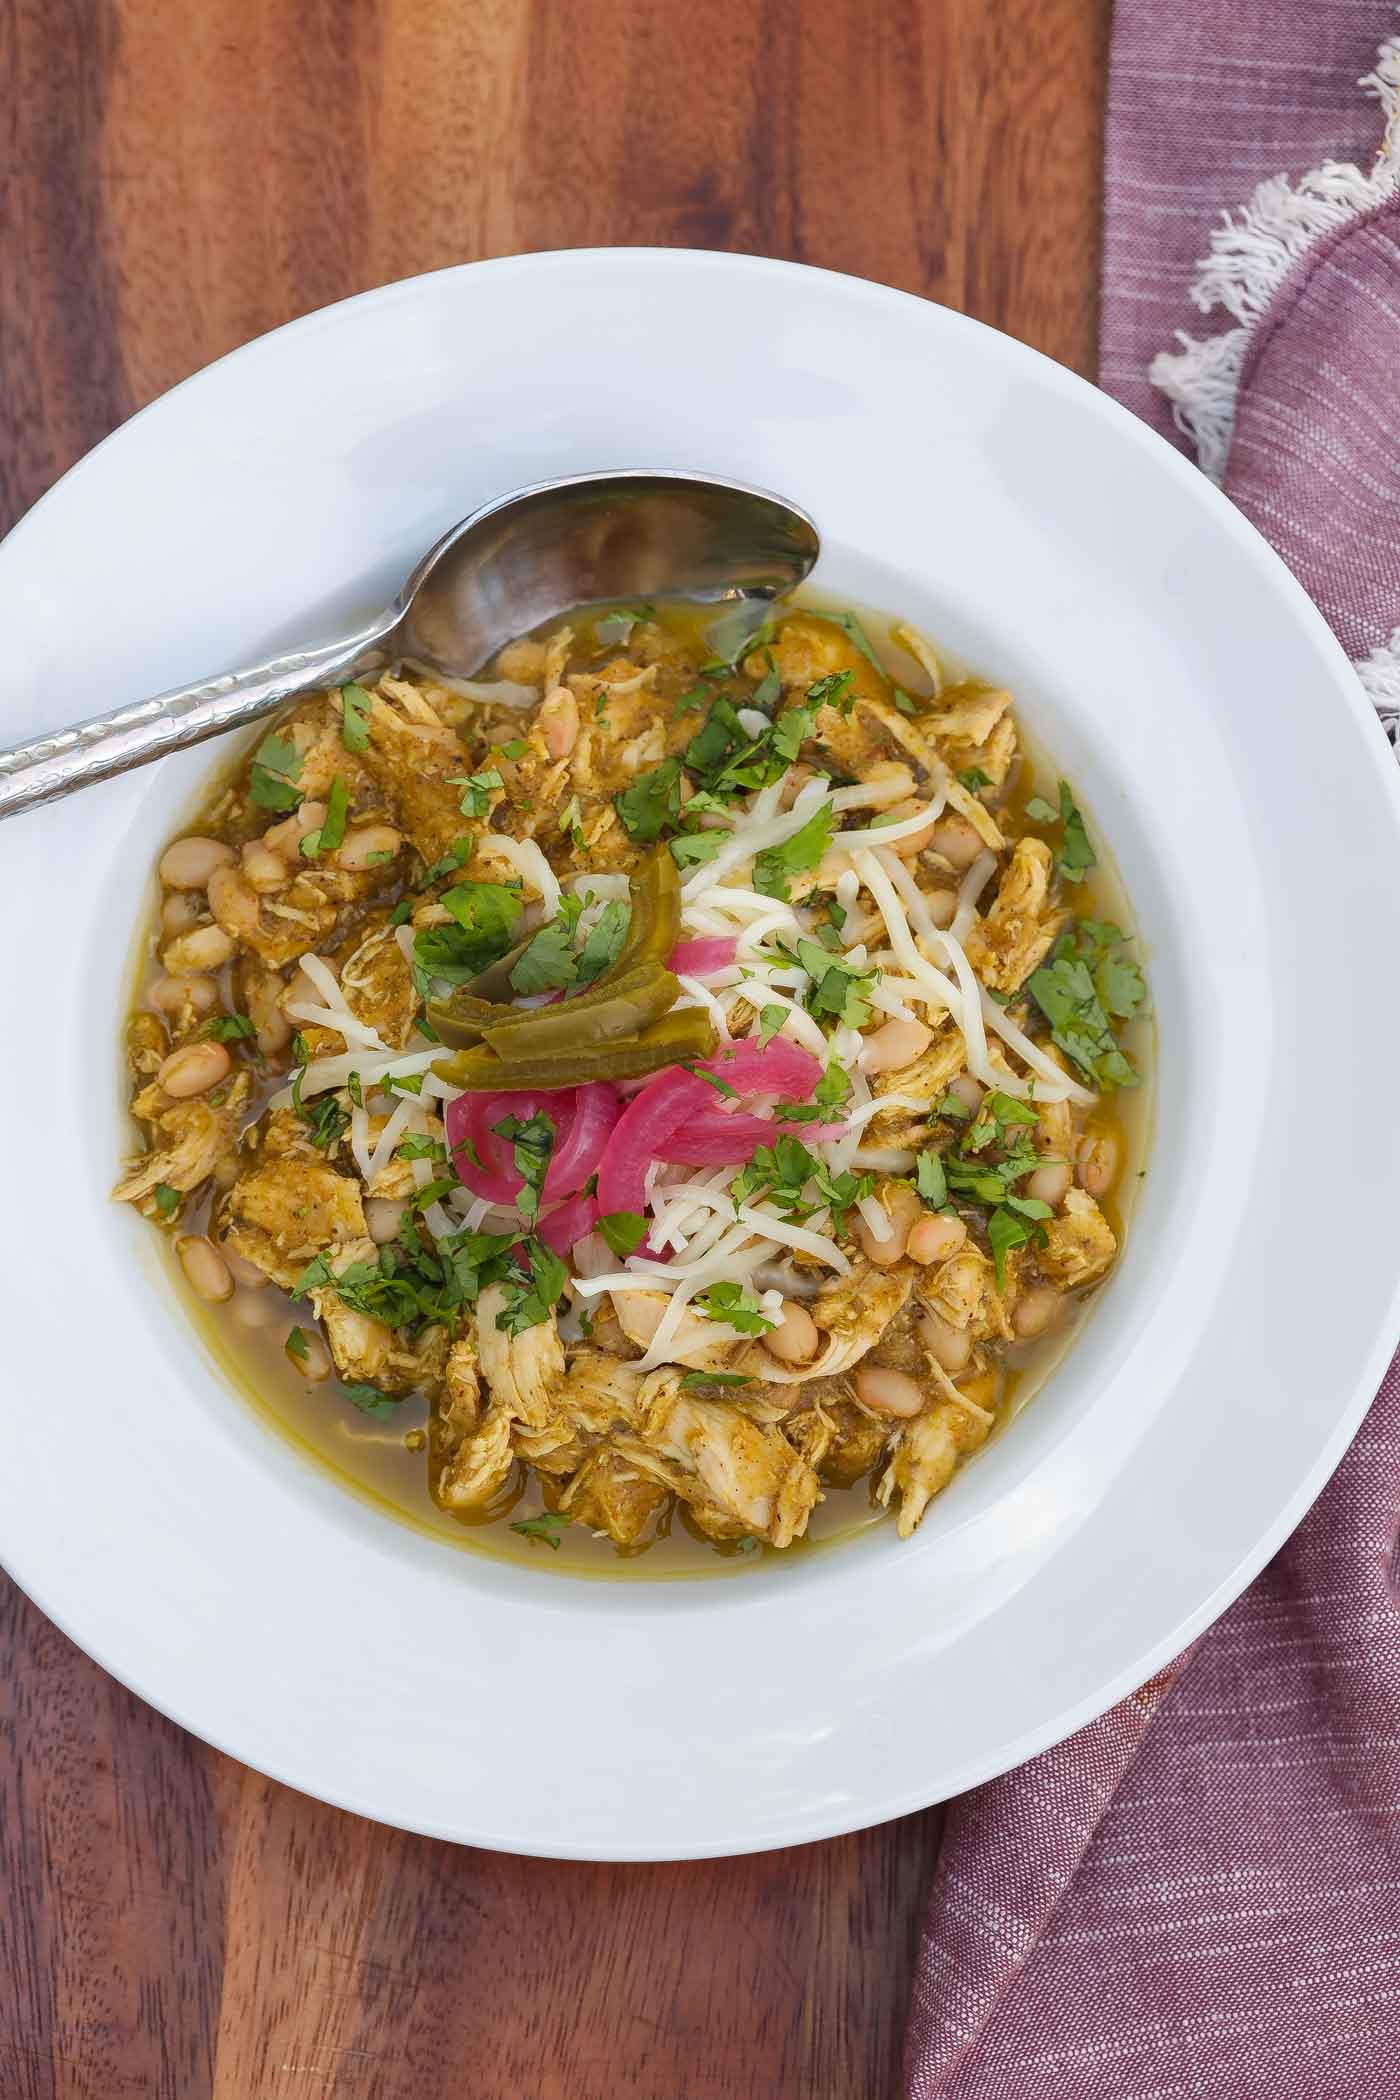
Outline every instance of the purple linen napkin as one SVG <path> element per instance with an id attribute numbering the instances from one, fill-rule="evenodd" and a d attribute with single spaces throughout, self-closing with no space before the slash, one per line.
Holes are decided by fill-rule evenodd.
<path id="1" fill-rule="evenodd" d="M 1355 1443 L 1308 1517 L 1254 1585 L 1177 1665 L 1076 1737 L 951 1805 L 920 1951 L 910 2022 L 906 2087 L 911 2100 L 1374 2100 L 1400 2092 L 1400 1365 L 1397 1358 Z M 1198 457 L 1285 558 L 1328 616 L 1394 734 L 1400 685 L 1400 40 L 1376 50 L 1398 24 L 1382 0 L 1118 0 L 1110 88 L 1101 378 L 1109 390 Z M 1188 295 L 1211 319 L 1187 333 Z"/>

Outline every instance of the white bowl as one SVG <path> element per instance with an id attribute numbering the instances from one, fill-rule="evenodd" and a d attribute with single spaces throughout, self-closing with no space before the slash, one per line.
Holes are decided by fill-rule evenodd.
<path id="1" fill-rule="evenodd" d="M 127 1136 L 116 1055 L 131 926 L 155 846 L 211 761 L 197 752 L 0 828 L 7 924 L 4 1126 L 8 1167 L 6 1391 L 0 1414 L 0 1553 L 39 1605 L 114 1674 L 196 1733 L 283 1781 L 379 1820 L 503 1849 L 613 1859 L 729 1853 L 827 1836 L 954 1794 L 1058 1740 L 1152 1674 L 1236 1594 L 1306 1509 L 1359 1423 L 1399 1325 L 1393 1220 L 1400 1140 L 1379 1083 L 1400 1028 L 1400 810 L 1389 751 L 1332 636 L 1279 560 L 1193 468 L 1100 393 L 1016 343 L 944 310 L 869 284 L 763 260 L 671 252 L 537 254 L 409 281 L 326 310 L 249 346 L 156 402 L 67 476 L 0 549 L 7 740 L 315 635 L 376 605 L 441 529 L 491 494 L 557 474 L 623 465 L 711 469 L 777 488 L 811 511 L 825 536 L 821 584 L 910 617 L 1016 693 L 1029 724 L 1065 767 L 1118 861 L 1145 936 L 1160 1039 L 1157 1139 L 1122 1266 L 1054 1382 L 951 1486 L 907 1545 L 887 1526 L 847 1547 L 717 1583 L 586 1583 L 449 1549 L 360 1503 L 267 1430 L 214 1367 L 169 1291 L 149 1228 L 105 1198 Z"/>

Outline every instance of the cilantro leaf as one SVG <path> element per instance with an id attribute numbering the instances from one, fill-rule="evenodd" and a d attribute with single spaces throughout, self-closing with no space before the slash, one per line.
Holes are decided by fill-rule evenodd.
<path id="1" fill-rule="evenodd" d="M 717 830 L 708 830 L 675 838 L 670 843 L 670 849 L 678 867 L 683 869 L 690 865 L 702 863 L 713 858 L 725 843 L 725 834 Z"/>
<path id="2" fill-rule="evenodd" d="M 776 1324 L 760 1312 L 757 1299 L 737 1281 L 723 1280 L 712 1284 L 708 1290 L 697 1294 L 691 1302 L 707 1317 L 730 1326 L 740 1333 L 761 1334 L 771 1330 Z"/>
<path id="3" fill-rule="evenodd" d="M 415 961 L 430 975 L 454 983 L 465 982 L 502 957 L 513 946 L 524 906 L 519 891 L 499 884 L 464 882 L 442 893 L 440 901 L 456 924 L 419 927 L 414 940 Z"/>
<path id="4" fill-rule="evenodd" d="M 1009 1251 L 1044 1236 L 1043 1229 L 1035 1222 L 1017 1214 L 1009 1208 L 1003 1206 L 993 1211 L 988 1223 L 988 1240 L 993 1256 L 997 1288 L 1004 1289 L 1006 1280 L 1006 1257 Z"/>
<path id="5" fill-rule="evenodd" d="M 570 928 L 561 916 L 546 923 L 533 937 L 510 971 L 510 983 L 515 992 L 523 996 L 531 996 L 570 985 L 575 981 L 576 967 Z"/>
<path id="6" fill-rule="evenodd" d="M 860 1028 L 869 1020 L 870 1010 L 868 995 L 879 973 L 874 969 L 862 969 L 830 954 L 814 940 L 803 939 L 798 942 L 797 961 L 812 981 L 807 1000 L 808 1009 L 818 1018 L 828 1015 L 841 1025 Z"/>
<path id="7" fill-rule="evenodd" d="M 1030 798 L 1026 805 L 1026 814 L 1033 822 L 1051 824 L 1059 822 L 1059 810 L 1043 797 L 1037 795 Z"/>
<path id="8" fill-rule="evenodd" d="M 854 672 L 848 670 L 827 675 L 807 687 L 805 706 L 814 713 L 823 706 L 831 706 L 844 718 L 851 716 L 857 697 L 853 689 Z"/>
<path id="9" fill-rule="evenodd" d="M 401 1400 L 367 1382 L 342 1383 L 342 1393 L 361 1413 L 376 1417 L 392 1415 L 401 1404 Z"/>
<path id="10" fill-rule="evenodd" d="M 620 953 L 629 929 L 631 914 L 630 905 L 618 898 L 607 902 L 585 939 L 577 957 L 577 980 L 582 986 L 590 983 L 615 961 Z"/>
<path id="11" fill-rule="evenodd" d="M 538 1111 L 525 1121 L 510 1114 L 493 1127 L 493 1132 L 512 1144 L 514 1165 L 524 1185 L 515 1200 L 526 1220 L 534 1220 L 538 1214 L 542 1191 L 557 1137 L 557 1126 L 548 1115 Z"/>
<path id="12" fill-rule="evenodd" d="M 562 1533 L 572 1520 L 566 1512 L 546 1511 L 531 1518 L 513 1521 L 510 1526 L 511 1531 L 532 1540 L 538 1540 L 558 1552 Z"/>
<path id="13" fill-rule="evenodd" d="M 963 786 L 973 793 L 993 785 L 991 779 L 982 768 L 974 766 L 959 772 L 958 778 Z"/>
<path id="14" fill-rule="evenodd" d="M 681 807 L 679 787 L 681 772 L 681 759 L 672 755 L 648 771 L 638 775 L 629 787 L 614 797 L 614 804 L 629 836 L 644 844 L 656 841 L 668 824 L 674 824 L 679 818 Z"/>
<path id="15" fill-rule="evenodd" d="M 943 1161 L 937 1152 L 931 1149 L 920 1153 L 917 1160 L 915 1186 L 918 1194 L 926 1206 L 934 1210 L 940 1210 L 948 1201 L 948 1187 Z"/>
<path id="16" fill-rule="evenodd" d="M 369 719 L 373 706 L 372 696 L 358 683 L 350 683 L 339 689 L 342 704 L 341 735 L 343 746 L 352 753 L 362 753 L 367 749 L 369 742 Z"/>
<path id="17" fill-rule="evenodd" d="M 303 799 L 302 792 L 295 784 L 301 774 L 303 763 L 302 755 L 293 740 L 279 736 L 274 730 L 261 741 L 253 760 L 250 773 L 249 797 L 256 805 L 280 812 L 288 812 L 297 808 Z"/>
<path id="18" fill-rule="evenodd" d="M 610 1250 L 620 1259 L 624 1259 L 635 1251 L 646 1235 L 646 1222 L 639 1214 L 623 1211 L 600 1216 L 597 1222 L 597 1226 Z"/>
<path id="19" fill-rule="evenodd" d="M 157 1212 L 163 1219 L 169 1219 L 178 1212 L 182 1198 L 181 1191 L 163 1182 L 157 1182 L 153 1192 Z"/>
<path id="20" fill-rule="evenodd" d="M 916 716 L 919 710 L 915 700 L 903 689 L 896 686 L 893 690 L 893 699 L 896 709 L 905 716 Z"/>
<path id="21" fill-rule="evenodd" d="M 537 1238 L 527 1242 L 528 1273 L 513 1263 L 505 1281 L 506 1304 L 497 1316 L 497 1328 L 514 1336 L 547 1320 L 563 1291 L 569 1273 L 566 1263 Z"/>
<path id="22" fill-rule="evenodd" d="M 1137 1013 L 1147 993 L 1138 965 L 1114 952 L 1124 937 L 1105 921 L 1077 921 L 1057 942 L 1049 959 L 1032 974 L 1026 989 L 1050 1025 L 1052 1038 L 1088 1079 L 1103 1091 L 1138 1083 L 1131 1060 L 1119 1049 L 1110 1018 L 1127 1021 Z"/>
<path id="23" fill-rule="evenodd" d="M 346 828 L 349 800 L 347 784 L 342 776 L 336 775 L 332 781 L 327 795 L 326 815 L 321 825 L 301 838 L 299 850 L 303 858 L 313 859 L 333 851 L 343 843 Z"/>
<path id="24" fill-rule="evenodd" d="M 884 679 L 887 675 L 884 665 L 875 650 L 861 622 L 853 612 L 847 611 L 836 612 L 824 610 L 814 615 L 841 628 L 864 657 Z"/>
<path id="25" fill-rule="evenodd" d="M 1060 814 L 1063 826 L 1063 844 L 1056 864 L 1063 879 L 1075 885 L 1082 880 L 1085 873 L 1097 865 L 1097 856 L 1088 838 L 1082 816 L 1074 802 L 1067 782 L 1059 780 Z"/>
<path id="26" fill-rule="evenodd" d="M 450 778 L 447 784 L 460 786 L 463 790 L 459 805 L 462 815 L 475 819 L 482 819 L 488 815 L 492 793 L 505 787 L 499 768 L 490 768 L 468 776 L 457 776 Z"/>
<path id="27" fill-rule="evenodd" d="M 304 1363 L 309 1355 L 309 1344 L 306 1330 L 300 1326 L 293 1326 L 289 1332 L 284 1343 L 286 1355 L 298 1362 Z"/>
<path id="28" fill-rule="evenodd" d="M 787 1009 L 781 1006 L 769 1004 L 761 1008 L 759 1014 L 758 1045 L 760 1049 L 766 1046 L 784 1027 L 788 1017 Z"/>
<path id="29" fill-rule="evenodd" d="M 763 894 L 786 900 L 789 895 L 789 878 L 795 874 L 810 871 L 818 866 L 830 845 L 832 832 L 832 812 L 829 804 L 823 804 L 798 831 L 781 844 L 759 853 L 753 864 L 753 886 Z"/>
<path id="30" fill-rule="evenodd" d="M 199 1036 L 223 1042 L 255 1038 L 257 1031 L 250 1018 L 240 1013 L 212 1017 L 203 1023 L 197 1032 Z"/>

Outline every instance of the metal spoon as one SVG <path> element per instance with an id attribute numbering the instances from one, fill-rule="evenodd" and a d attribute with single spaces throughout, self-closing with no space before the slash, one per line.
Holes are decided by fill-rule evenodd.
<path id="1" fill-rule="evenodd" d="M 802 581 L 816 561 L 821 542 L 806 514 L 772 494 L 716 478 L 683 473 L 635 471 L 565 478 L 519 490 L 475 511 L 436 542 L 383 613 L 358 632 L 246 669 L 214 676 L 0 752 L 0 819 L 262 718 L 304 692 L 357 679 L 400 659 L 452 676 L 470 678 L 507 641 L 580 604 L 670 596 L 709 600 L 750 595 L 768 598 Z"/>

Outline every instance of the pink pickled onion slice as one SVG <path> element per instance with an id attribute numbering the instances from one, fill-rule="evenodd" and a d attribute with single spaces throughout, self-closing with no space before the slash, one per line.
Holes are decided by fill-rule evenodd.
<path id="1" fill-rule="evenodd" d="M 792 1134 L 805 1144 L 825 1141 L 843 1134 L 844 1125 L 823 1123 L 791 1123 L 740 1113 L 689 1121 L 664 1142 L 660 1155 L 665 1163 L 704 1166 L 750 1163 L 758 1147 L 771 1144 L 777 1135 Z"/>
<path id="2" fill-rule="evenodd" d="M 698 1125 L 707 1132 L 722 1120 L 714 1090 L 698 1073 L 713 1072 L 740 1095 L 775 1095 L 782 1099 L 804 1101 L 811 1097 L 823 1073 L 819 1059 L 783 1038 L 775 1038 L 761 1049 L 753 1041 L 740 1041 L 690 1071 L 674 1066 L 656 1075 L 630 1101 L 615 1124 L 598 1169 L 598 1202 L 601 1215 L 623 1210 L 643 1214 L 646 1204 L 646 1174 L 653 1161 L 664 1158 L 667 1144 L 681 1129 Z M 764 1124 L 764 1131 L 771 1137 L 773 1125 Z M 751 1157 L 753 1146 L 739 1157 Z"/>
<path id="3" fill-rule="evenodd" d="M 670 956 L 668 967 L 674 974 L 701 977 L 733 965 L 737 952 L 737 939 L 733 937 L 713 936 L 679 942 Z"/>
<path id="4" fill-rule="evenodd" d="M 598 1171 L 598 1202 L 601 1215 L 621 1211 L 642 1214 L 646 1204 L 646 1175 L 651 1163 L 660 1156 L 661 1147 L 683 1121 L 702 1112 L 711 1092 L 703 1080 L 679 1066 L 663 1070 L 635 1095 L 620 1116 L 606 1145 Z"/>
<path id="5" fill-rule="evenodd" d="M 573 1090 L 573 1114 L 561 1123 L 544 1185 L 545 1198 L 571 1196 L 597 1168 L 605 1146 L 620 1115 L 622 1106 L 614 1089 L 605 1082 L 591 1082 Z"/>
<path id="6" fill-rule="evenodd" d="M 524 1183 L 514 1164 L 512 1145 L 497 1133 L 495 1126 L 512 1116 L 524 1122 L 540 1109 L 549 1115 L 556 1128 L 556 1151 L 569 1146 L 575 1109 L 575 1090 L 545 1093 L 505 1092 L 484 1094 L 464 1093 L 448 1105 L 444 1119 L 451 1161 L 458 1178 L 471 1193 L 495 1203 L 514 1203 Z M 458 1149 L 465 1139 L 474 1149 L 482 1165 L 475 1166 L 466 1152 Z"/>
<path id="7" fill-rule="evenodd" d="M 556 1253 L 563 1256 L 593 1229 L 600 1213 L 596 1197 L 579 1193 L 541 1216 L 536 1227 L 537 1235 Z"/>
<path id="8" fill-rule="evenodd" d="M 822 1076 L 822 1065 L 814 1055 L 779 1035 L 761 1048 L 752 1038 L 735 1042 L 696 1068 L 718 1076 L 742 1095 L 774 1095 L 785 1100 L 806 1101 L 812 1096 Z"/>

